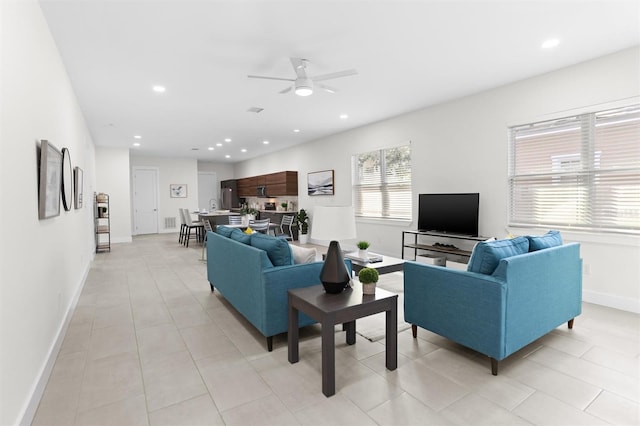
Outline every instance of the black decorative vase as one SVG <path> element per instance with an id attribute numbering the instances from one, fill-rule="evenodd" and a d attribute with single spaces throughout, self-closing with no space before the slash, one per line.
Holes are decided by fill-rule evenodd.
<path id="1" fill-rule="evenodd" d="M 331 241 L 327 253 L 325 257 L 324 264 L 321 271 L 320 278 L 326 292 L 329 293 L 336 294 L 342 292 L 348 285 L 350 281 L 350 276 L 343 259 L 342 252 L 338 241 Z"/>

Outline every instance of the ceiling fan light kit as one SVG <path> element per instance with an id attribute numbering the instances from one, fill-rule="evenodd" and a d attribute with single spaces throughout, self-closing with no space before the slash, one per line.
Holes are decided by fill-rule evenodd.
<path id="1" fill-rule="evenodd" d="M 280 91 L 280 94 L 288 93 L 293 88 L 294 93 L 299 96 L 308 96 L 313 94 L 314 82 L 316 82 L 343 77 L 350 76 L 358 73 L 355 69 L 341 71 L 312 77 L 307 75 L 306 70 L 309 60 L 298 58 L 290 58 L 291 63 L 296 74 L 296 78 L 288 78 L 264 76 L 252 75 L 248 75 L 248 78 L 253 78 L 286 81 L 293 82 L 293 87 L 290 86 Z M 317 86 L 330 93 L 335 93 L 336 89 L 318 83 Z"/>

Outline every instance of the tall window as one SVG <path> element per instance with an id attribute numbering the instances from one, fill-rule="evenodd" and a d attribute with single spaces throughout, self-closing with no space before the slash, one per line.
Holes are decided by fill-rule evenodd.
<path id="1" fill-rule="evenodd" d="M 356 216 L 362 217 L 396 219 L 411 219 L 412 212 L 411 159 L 410 144 L 399 147 L 379 150 L 353 155 L 352 160 L 352 175 L 354 207 Z"/>
<path id="2" fill-rule="evenodd" d="M 640 234 L 640 104 L 628 107 L 573 116 L 560 119 L 510 127 L 511 154 L 509 176 L 510 201 L 509 222 L 511 226 L 539 226 Z"/>

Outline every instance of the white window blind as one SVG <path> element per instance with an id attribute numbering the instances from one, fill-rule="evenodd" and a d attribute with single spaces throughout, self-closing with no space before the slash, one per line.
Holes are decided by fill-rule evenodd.
<path id="1" fill-rule="evenodd" d="M 509 172 L 510 201 L 509 206 L 509 225 L 514 226 L 539 226 L 640 234 L 640 104 L 628 107 L 573 116 L 561 119 L 510 127 L 511 154 Z"/>
<path id="2" fill-rule="evenodd" d="M 353 204 L 356 216 L 362 217 L 396 219 L 411 219 L 412 209 L 411 164 L 411 157 L 410 144 L 404 146 L 379 150 L 353 155 L 352 161 Z"/>

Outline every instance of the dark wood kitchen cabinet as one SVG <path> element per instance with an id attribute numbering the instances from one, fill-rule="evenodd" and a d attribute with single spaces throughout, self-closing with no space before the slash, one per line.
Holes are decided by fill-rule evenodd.
<path id="1" fill-rule="evenodd" d="M 285 171 L 283 172 L 273 173 L 265 176 L 266 186 L 266 193 L 270 196 L 298 196 L 298 180 L 296 171 Z"/>

